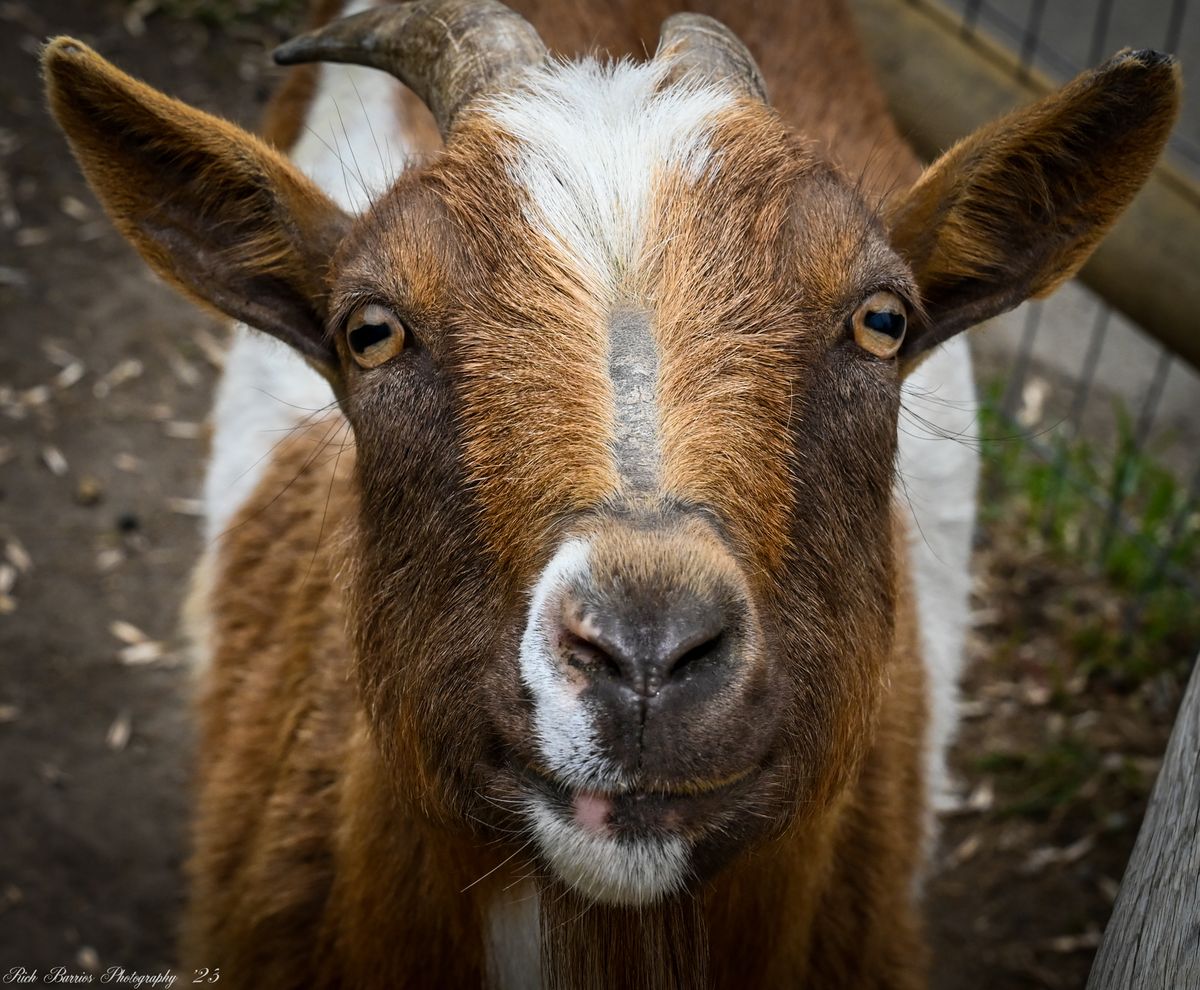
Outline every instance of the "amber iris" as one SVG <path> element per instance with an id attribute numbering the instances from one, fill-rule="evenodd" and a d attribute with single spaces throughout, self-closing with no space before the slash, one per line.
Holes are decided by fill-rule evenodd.
<path id="1" fill-rule="evenodd" d="M 864 350 L 880 359 L 889 359 L 895 356 L 903 341 L 907 323 L 905 306 L 902 300 L 892 292 L 881 291 L 873 294 L 859 305 L 851 319 L 851 326 L 856 343 Z"/>
<path id="2" fill-rule="evenodd" d="M 348 347 L 356 362 L 367 369 L 377 367 L 401 353 L 405 345 L 406 331 L 403 323 L 389 308 L 373 303 L 361 307 L 354 312 L 347 324 L 346 337 Z"/>

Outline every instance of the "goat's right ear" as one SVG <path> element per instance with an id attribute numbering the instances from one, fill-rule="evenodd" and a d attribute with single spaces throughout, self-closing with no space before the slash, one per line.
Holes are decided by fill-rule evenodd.
<path id="1" fill-rule="evenodd" d="M 1124 51 L 1036 103 L 1020 109 L 965 138 L 935 161 L 889 213 L 892 243 L 911 265 L 924 305 L 920 321 L 913 321 L 900 352 L 901 369 L 912 369 L 926 352 L 958 332 L 1012 308 L 1026 299 L 1046 295 L 1078 270 L 1148 177 L 1169 135 L 1180 104 L 1180 73 L 1172 57 L 1149 51 Z"/>
<path id="2" fill-rule="evenodd" d="M 156 272 L 195 299 L 288 343 L 328 377 L 336 375 L 336 353 L 325 333 L 328 264 L 349 223 L 349 218 L 280 154 L 236 126 L 170 98 L 124 74 L 80 42 L 62 36 L 51 41 L 43 52 L 42 63 L 51 111 L 65 133 L 86 178 L 117 227 L 130 240 Z"/>

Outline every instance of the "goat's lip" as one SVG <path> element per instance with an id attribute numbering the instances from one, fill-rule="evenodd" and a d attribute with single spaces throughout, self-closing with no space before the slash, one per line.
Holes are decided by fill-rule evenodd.
<path id="1" fill-rule="evenodd" d="M 628 785 L 603 788 L 573 785 L 531 767 L 523 767 L 518 772 L 519 777 L 537 794 L 586 831 L 602 834 L 693 831 L 714 823 L 718 817 L 731 811 L 739 798 L 751 785 L 760 772 L 759 768 L 749 768 L 738 773 L 714 780 L 674 782 L 668 785 Z"/>

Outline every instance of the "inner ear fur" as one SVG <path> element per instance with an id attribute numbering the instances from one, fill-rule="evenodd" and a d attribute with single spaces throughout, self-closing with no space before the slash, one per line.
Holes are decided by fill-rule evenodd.
<path id="1" fill-rule="evenodd" d="M 1174 58 L 1151 51 L 1123 51 L 1093 71 L 1084 73 L 1062 89 L 979 130 L 944 153 L 892 209 L 889 218 L 893 244 L 911 266 L 921 291 L 926 316 L 911 331 L 899 355 L 910 368 L 916 357 L 956 333 L 1057 287 L 1079 269 L 1148 177 L 1166 141 L 1179 108 L 1180 78 Z"/>
<path id="2" fill-rule="evenodd" d="M 66 135 L 85 176 L 114 223 L 159 274 L 194 299 L 289 343 L 327 376 L 335 374 L 336 354 L 325 334 L 328 265 L 349 223 L 349 218 L 279 153 L 234 125 L 168 97 L 118 70 L 82 43 L 69 38 L 55 38 L 44 50 L 42 62 L 50 109 Z"/>

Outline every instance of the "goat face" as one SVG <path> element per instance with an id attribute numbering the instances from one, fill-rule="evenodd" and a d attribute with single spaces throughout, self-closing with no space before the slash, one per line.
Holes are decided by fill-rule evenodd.
<path id="1" fill-rule="evenodd" d="M 894 592 L 890 500 L 900 380 L 896 361 L 862 346 L 863 304 L 900 313 L 916 294 L 907 269 L 852 188 L 797 144 L 764 105 L 740 104 L 717 90 L 663 88 L 660 68 L 562 67 L 464 119 L 439 162 L 398 184 L 358 226 L 340 255 L 332 308 L 363 501 L 352 610 L 365 698 L 384 749 L 397 751 L 397 773 L 417 760 L 446 808 L 505 832 L 527 831 L 559 874 L 598 899 L 635 903 L 664 893 L 759 833 L 826 804 L 856 765 L 869 731 L 891 633 Z M 403 334 L 403 349 L 378 367 L 360 367 L 353 349 L 364 318 L 371 336 Z"/>
<path id="2" fill-rule="evenodd" d="M 51 43 L 44 59 L 51 105 L 103 204 L 157 270 L 192 295 L 291 344 L 329 378 L 356 436 L 357 500 L 346 589 L 360 695 L 385 762 L 412 807 L 492 836 L 529 838 L 551 872 L 597 901 L 644 904 L 711 870 L 748 841 L 834 807 L 870 747 L 896 621 L 899 576 L 890 500 L 901 374 L 946 337 L 1069 278 L 1150 172 L 1178 106 L 1178 76 L 1168 58 L 1125 52 L 1051 96 L 958 144 L 891 205 L 885 226 L 839 174 L 806 151 L 764 104 L 751 58 L 716 22 L 693 18 L 663 32 L 669 54 L 647 65 L 543 64 L 536 35 L 503 12 L 504 30 L 479 30 L 478 16 L 504 10 L 489 0 L 427 0 L 369 11 L 332 30 L 328 57 L 357 61 L 412 57 L 399 74 L 425 96 L 447 135 L 446 151 L 352 220 L 278 155 L 242 132 L 138 84 L 70 38 Z M 517 78 L 491 66 L 482 99 L 438 52 L 487 68 L 482 42 L 505 35 L 505 58 L 527 61 Z M 396 20 L 405 30 L 356 46 L 353 36 Z M 320 59 L 325 42 L 308 39 L 289 52 Z"/>

